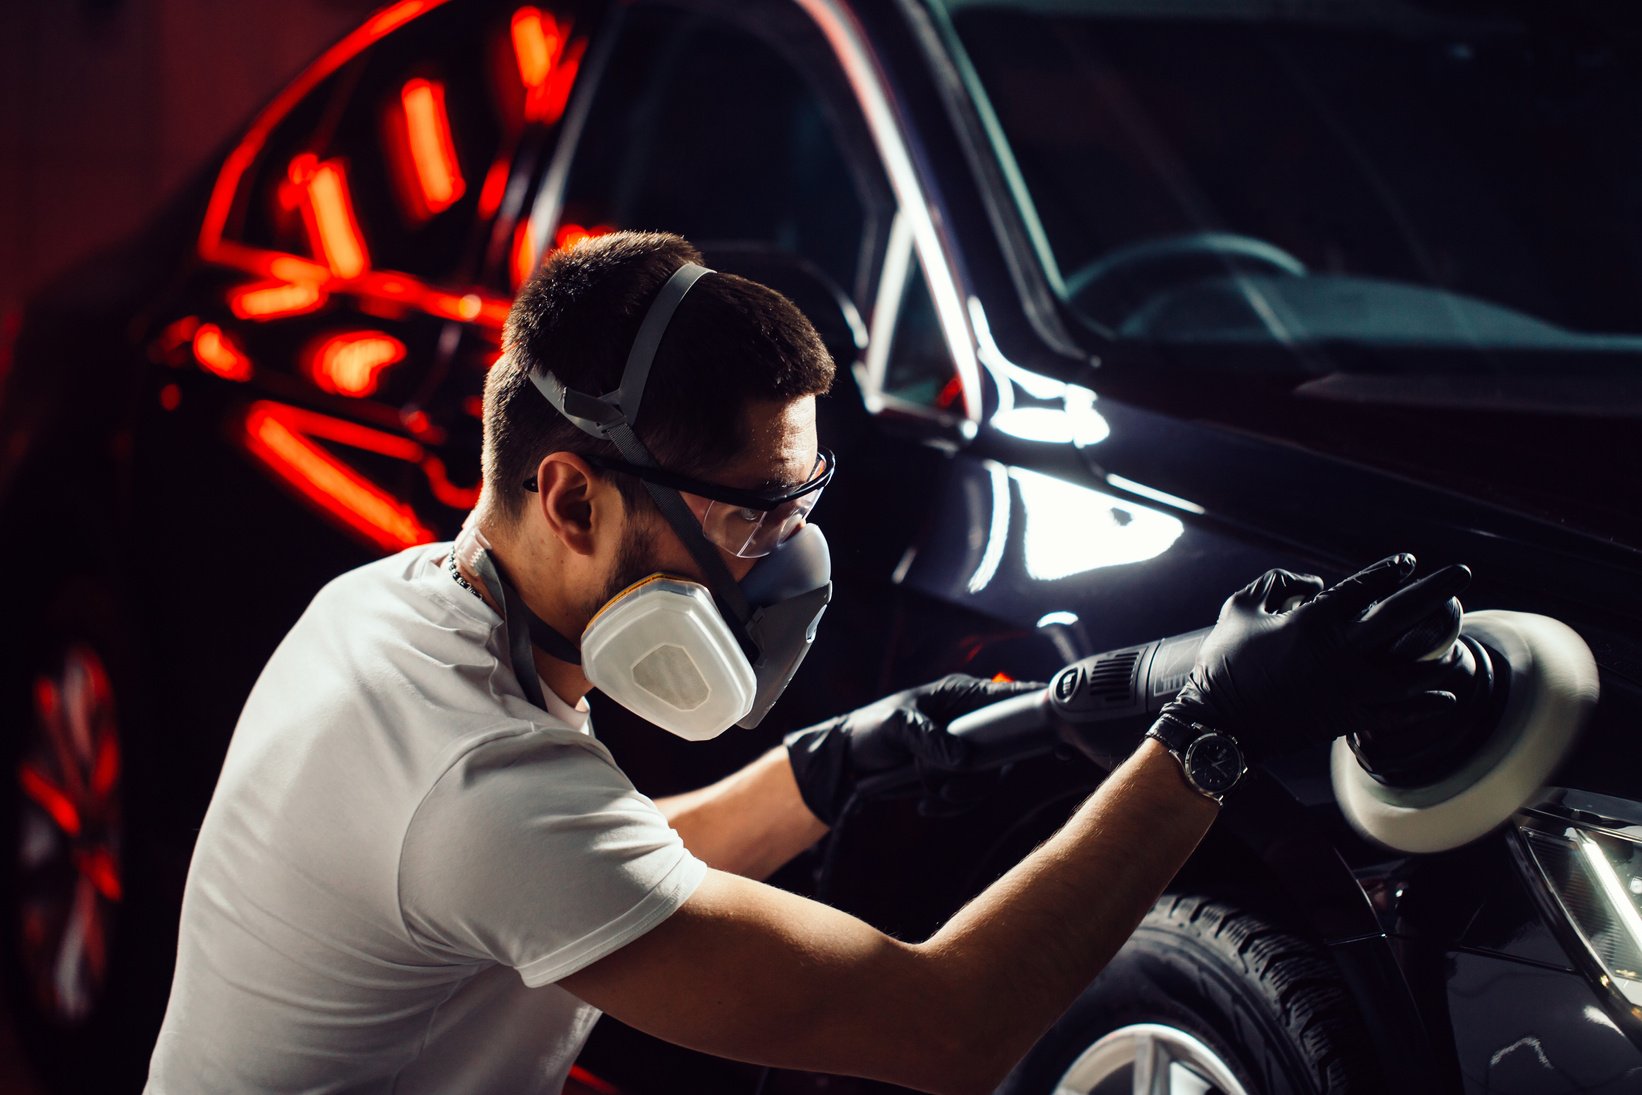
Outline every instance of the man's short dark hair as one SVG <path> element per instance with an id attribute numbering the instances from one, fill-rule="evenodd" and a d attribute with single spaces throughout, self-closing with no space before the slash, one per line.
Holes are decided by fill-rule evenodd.
<path id="1" fill-rule="evenodd" d="M 703 259 L 682 237 L 664 233 L 623 231 L 590 239 L 552 254 L 519 293 L 506 322 L 502 357 L 489 373 L 485 389 L 483 471 L 487 494 L 505 521 L 515 520 L 525 507 L 524 481 L 535 474 L 542 457 L 556 450 L 618 459 L 614 445 L 579 431 L 546 401 L 527 377 L 530 372 L 550 371 L 570 388 L 597 395 L 616 389 L 640 321 L 662 286 L 681 265 Z M 834 363 L 811 324 L 787 298 L 757 283 L 729 274 L 715 273 L 697 281 L 674 314 L 655 358 L 636 422 L 636 432 L 662 468 L 707 480 L 741 452 L 746 442 L 743 410 L 751 400 L 785 401 L 826 392 L 833 379 Z M 643 505 L 644 487 L 630 475 L 614 476 L 628 509 Z"/>

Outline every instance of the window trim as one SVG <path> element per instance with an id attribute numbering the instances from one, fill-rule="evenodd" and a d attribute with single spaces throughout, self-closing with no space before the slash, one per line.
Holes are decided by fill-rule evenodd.
<path id="1" fill-rule="evenodd" d="M 956 256 L 949 253 L 930 212 L 927 196 L 912 159 L 907 139 L 878 74 L 880 70 L 857 24 L 837 0 L 793 0 L 811 17 L 828 41 L 863 114 L 896 199 L 898 220 L 905 217 L 964 396 L 964 434 L 971 437 L 981 420 L 982 393 L 977 346 L 966 315 L 965 296 L 956 278 Z M 882 388 L 863 391 L 870 409 L 875 401 L 884 406 Z M 904 289 L 904 279 L 892 290 L 898 294 Z M 875 313 L 872 326 L 877 330 L 880 323 Z M 869 338 L 869 355 L 875 340 Z"/>

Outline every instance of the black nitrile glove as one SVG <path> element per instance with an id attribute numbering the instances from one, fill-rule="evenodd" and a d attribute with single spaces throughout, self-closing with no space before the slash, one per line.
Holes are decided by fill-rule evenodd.
<path id="1" fill-rule="evenodd" d="M 1272 569 L 1226 601 L 1184 687 L 1162 713 L 1187 722 L 1197 722 L 1235 737 L 1250 764 L 1371 727 L 1405 724 L 1434 716 L 1456 703 L 1452 693 L 1433 689 L 1442 671 L 1436 663 L 1419 661 L 1418 638 L 1436 633 L 1456 610 L 1450 599 L 1468 584 L 1471 572 L 1463 566 L 1449 566 L 1405 587 L 1414 567 L 1414 556 L 1403 554 L 1380 561 L 1326 590 L 1320 578 Z M 1285 613 L 1281 608 L 1297 598 L 1305 602 Z"/>
<path id="2" fill-rule="evenodd" d="M 963 770 L 970 749 L 964 741 L 947 733 L 947 725 L 955 718 L 1020 693 L 1046 687 L 1041 683 L 992 681 L 955 674 L 924 686 L 895 693 L 863 708 L 790 734 L 784 740 L 801 797 L 816 817 L 830 826 L 834 825 L 861 779 L 898 770 L 916 771 L 928 792 L 941 799 L 944 778 Z"/>

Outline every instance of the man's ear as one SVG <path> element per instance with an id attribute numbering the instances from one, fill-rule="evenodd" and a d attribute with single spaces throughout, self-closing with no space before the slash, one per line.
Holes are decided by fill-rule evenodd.
<path id="1" fill-rule="evenodd" d="M 577 454 L 559 451 L 546 455 L 538 466 L 536 504 L 550 531 L 574 553 L 589 556 L 594 554 L 596 541 L 604 523 L 613 520 L 613 505 L 620 506 L 620 500 L 614 485 L 606 479 L 596 476 L 586 461 Z"/>

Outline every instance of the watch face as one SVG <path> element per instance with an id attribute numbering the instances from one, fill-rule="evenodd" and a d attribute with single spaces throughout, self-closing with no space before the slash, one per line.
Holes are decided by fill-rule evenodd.
<path id="1" fill-rule="evenodd" d="M 1188 747 L 1184 759 L 1184 769 L 1191 780 L 1202 790 L 1211 794 L 1220 794 L 1234 786 L 1245 770 L 1241 751 L 1233 739 L 1223 734 L 1211 733 L 1197 739 Z"/>

